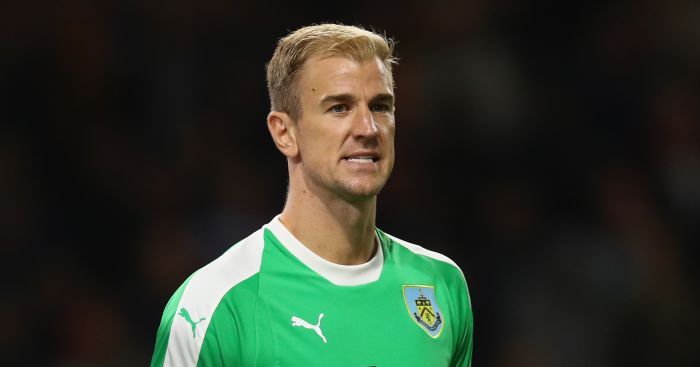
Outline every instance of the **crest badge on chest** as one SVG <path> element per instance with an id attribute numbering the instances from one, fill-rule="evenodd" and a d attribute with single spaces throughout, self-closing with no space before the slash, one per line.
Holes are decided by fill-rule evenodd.
<path id="1" fill-rule="evenodd" d="M 409 315 L 417 325 L 423 329 L 427 334 L 434 338 L 439 337 L 444 326 L 445 321 L 435 295 L 435 291 L 433 286 L 417 285 L 403 285 L 403 292 L 404 299 Z"/>

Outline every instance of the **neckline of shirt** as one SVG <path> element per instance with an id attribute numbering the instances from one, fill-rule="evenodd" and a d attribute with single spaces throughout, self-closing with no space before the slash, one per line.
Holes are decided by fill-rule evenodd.
<path id="1" fill-rule="evenodd" d="M 278 215 L 264 227 L 270 230 L 284 247 L 299 260 L 308 267 L 335 285 L 344 286 L 354 286 L 367 284 L 378 280 L 382 272 L 384 260 L 383 251 L 379 237 L 375 233 L 375 237 L 378 245 L 375 255 L 368 261 L 362 264 L 356 265 L 342 265 L 331 262 L 321 257 L 312 251 L 297 239 L 282 223 L 279 219 L 280 215 Z"/>

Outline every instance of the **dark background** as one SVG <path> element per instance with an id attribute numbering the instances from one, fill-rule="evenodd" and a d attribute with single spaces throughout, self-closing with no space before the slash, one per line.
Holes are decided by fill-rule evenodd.
<path id="1" fill-rule="evenodd" d="M 397 40 L 397 161 L 392 179 L 380 196 L 378 226 L 391 234 L 448 255 L 462 267 L 470 287 L 475 317 L 474 366 L 698 366 L 698 256 L 700 205 L 700 7 L 696 1 L 633 1 L 547 2 L 536 1 L 322 2 L 149 1 L 23 1 L 0 4 L 0 231 L 3 290 L 0 301 L 2 366 L 143 366 L 149 362 L 161 313 L 169 297 L 187 276 L 282 211 L 286 185 L 286 163 L 272 143 L 265 126 L 268 103 L 263 69 L 279 37 L 301 26 L 330 20 L 382 30 Z"/>

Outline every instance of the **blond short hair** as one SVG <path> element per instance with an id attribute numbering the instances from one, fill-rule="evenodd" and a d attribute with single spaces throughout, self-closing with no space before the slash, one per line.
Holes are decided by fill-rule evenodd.
<path id="1" fill-rule="evenodd" d="M 303 27 L 280 39 L 272 57 L 266 66 L 267 84 L 272 110 L 288 113 L 294 120 L 301 116 L 302 110 L 297 86 L 300 73 L 306 61 L 315 56 L 324 57 L 341 56 L 350 58 L 359 62 L 368 60 L 376 56 L 382 61 L 389 73 L 390 81 L 393 87 L 392 65 L 398 63 L 393 54 L 394 50 L 394 43 L 392 39 L 356 26 L 350 26 L 338 24 L 321 24 Z"/>

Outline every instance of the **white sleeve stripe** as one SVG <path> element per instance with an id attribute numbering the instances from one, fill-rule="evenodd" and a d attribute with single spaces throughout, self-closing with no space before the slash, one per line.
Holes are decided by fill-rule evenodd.
<path id="1" fill-rule="evenodd" d="M 185 289 L 178 305 L 171 328 L 163 367 L 193 367 L 197 365 L 203 341 L 212 316 L 220 301 L 231 288 L 259 272 L 261 264 L 264 245 L 263 228 L 233 246 L 220 257 L 196 272 L 192 277 Z M 182 309 L 186 310 L 186 315 L 180 314 Z"/>

